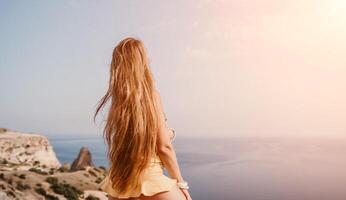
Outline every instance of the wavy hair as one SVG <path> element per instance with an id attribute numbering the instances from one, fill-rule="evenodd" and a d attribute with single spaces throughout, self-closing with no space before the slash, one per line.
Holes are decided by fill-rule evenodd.
<path id="1" fill-rule="evenodd" d="M 158 122 L 155 99 L 155 94 L 156 90 L 152 73 L 149 67 L 149 63 L 145 47 L 140 40 L 133 38 L 124 38 L 114 49 L 110 69 L 109 87 L 106 93 L 99 102 L 94 115 L 94 121 L 101 108 L 110 100 L 110 107 L 103 132 L 103 136 L 107 144 L 107 157 L 110 165 L 109 172 L 109 176 L 112 183 L 112 187 L 122 193 L 128 190 L 132 190 L 136 188 L 140 185 L 142 174 L 149 164 L 152 157 L 157 151 L 156 145 L 158 126 Z"/>

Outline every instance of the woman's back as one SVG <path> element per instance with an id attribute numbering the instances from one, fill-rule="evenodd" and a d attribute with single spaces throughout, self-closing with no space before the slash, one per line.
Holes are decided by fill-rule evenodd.
<path id="1" fill-rule="evenodd" d="M 174 150 L 170 139 L 175 138 L 175 133 L 168 129 L 166 124 L 160 96 L 156 89 L 145 48 L 142 42 L 133 38 L 125 38 L 114 48 L 110 71 L 109 86 L 107 91 L 97 107 L 94 119 L 101 108 L 111 99 L 111 102 L 104 130 L 104 137 L 108 146 L 107 150 L 107 154 L 110 165 L 107 177 L 101 182 L 101 189 L 115 198 L 138 198 L 142 196 L 154 198 L 158 198 L 162 195 L 166 195 L 165 200 L 181 200 L 176 198 L 168 198 L 169 195 L 178 197 L 176 191 L 183 192 L 188 197 L 187 186 L 181 175 Z M 163 172 L 165 166 L 171 178 L 164 175 Z"/>

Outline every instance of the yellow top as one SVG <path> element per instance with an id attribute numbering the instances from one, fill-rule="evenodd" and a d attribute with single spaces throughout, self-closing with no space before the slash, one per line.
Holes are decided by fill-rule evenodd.
<path id="1" fill-rule="evenodd" d="M 142 182 L 140 187 L 135 190 L 131 191 L 127 191 L 121 194 L 114 189 L 111 185 L 111 181 L 108 175 L 105 178 L 100 184 L 101 190 L 116 198 L 122 198 L 139 197 L 142 193 L 146 196 L 151 196 L 161 192 L 172 190 L 170 189 L 177 184 L 177 180 L 168 177 L 163 174 L 164 167 L 162 162 L 158 156 L 152 158 L 152 162 L 150 166 L 146 170 L 144 174 Z"/>

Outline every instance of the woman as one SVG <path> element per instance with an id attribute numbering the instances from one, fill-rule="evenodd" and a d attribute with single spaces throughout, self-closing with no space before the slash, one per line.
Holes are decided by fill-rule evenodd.
<path id="1" fill-rule="evenodd" d="M 107 154 L 110 166 L 108 176 L 100 183 L 100 189 L 108 194 L 110 200 L 126 199 L 147 200 L 191 200 L 188 190 L 187 182 L 183 178 L 181 174 L 174 149 L 171 141 L 176 134 L 166 126 L 164 113 L 161 101 L 160 95 L 156 90 L 153 77 L 149 67 L 149 63 L 145 48 L 141 41 L 133 38 L 126 38 L 119 43 L 114 50 L 110 70 L 110 75 L 108 91 L 99 103 L 94 116 L 94 120 L 99 111 L 106 103 L 110 98 L 111 102 L 103 134 L 107 144 L 108 149 Z M 170 178 L 163 174 L 164 167 L 168 171 Z"/>

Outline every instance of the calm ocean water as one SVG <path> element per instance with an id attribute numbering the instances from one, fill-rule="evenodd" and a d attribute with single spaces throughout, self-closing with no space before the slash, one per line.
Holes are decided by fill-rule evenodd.
<path id="1" fill-rule="evenodd" d="M 346 139 L 316 139 L 278 138 L 178 138 L 173 142 L 183 176 L 189 182 L 191 195 L 194 200 L 346 200 Z M 101 137 L 90 139 L 50 139 L 61 163 L 67 162 L 71 163 L 78 154 L 79 150 L 82 146 L 88 147 L 92 153 L 92 158 L 95 165 L 108 167 L 105 145 Z"/>

